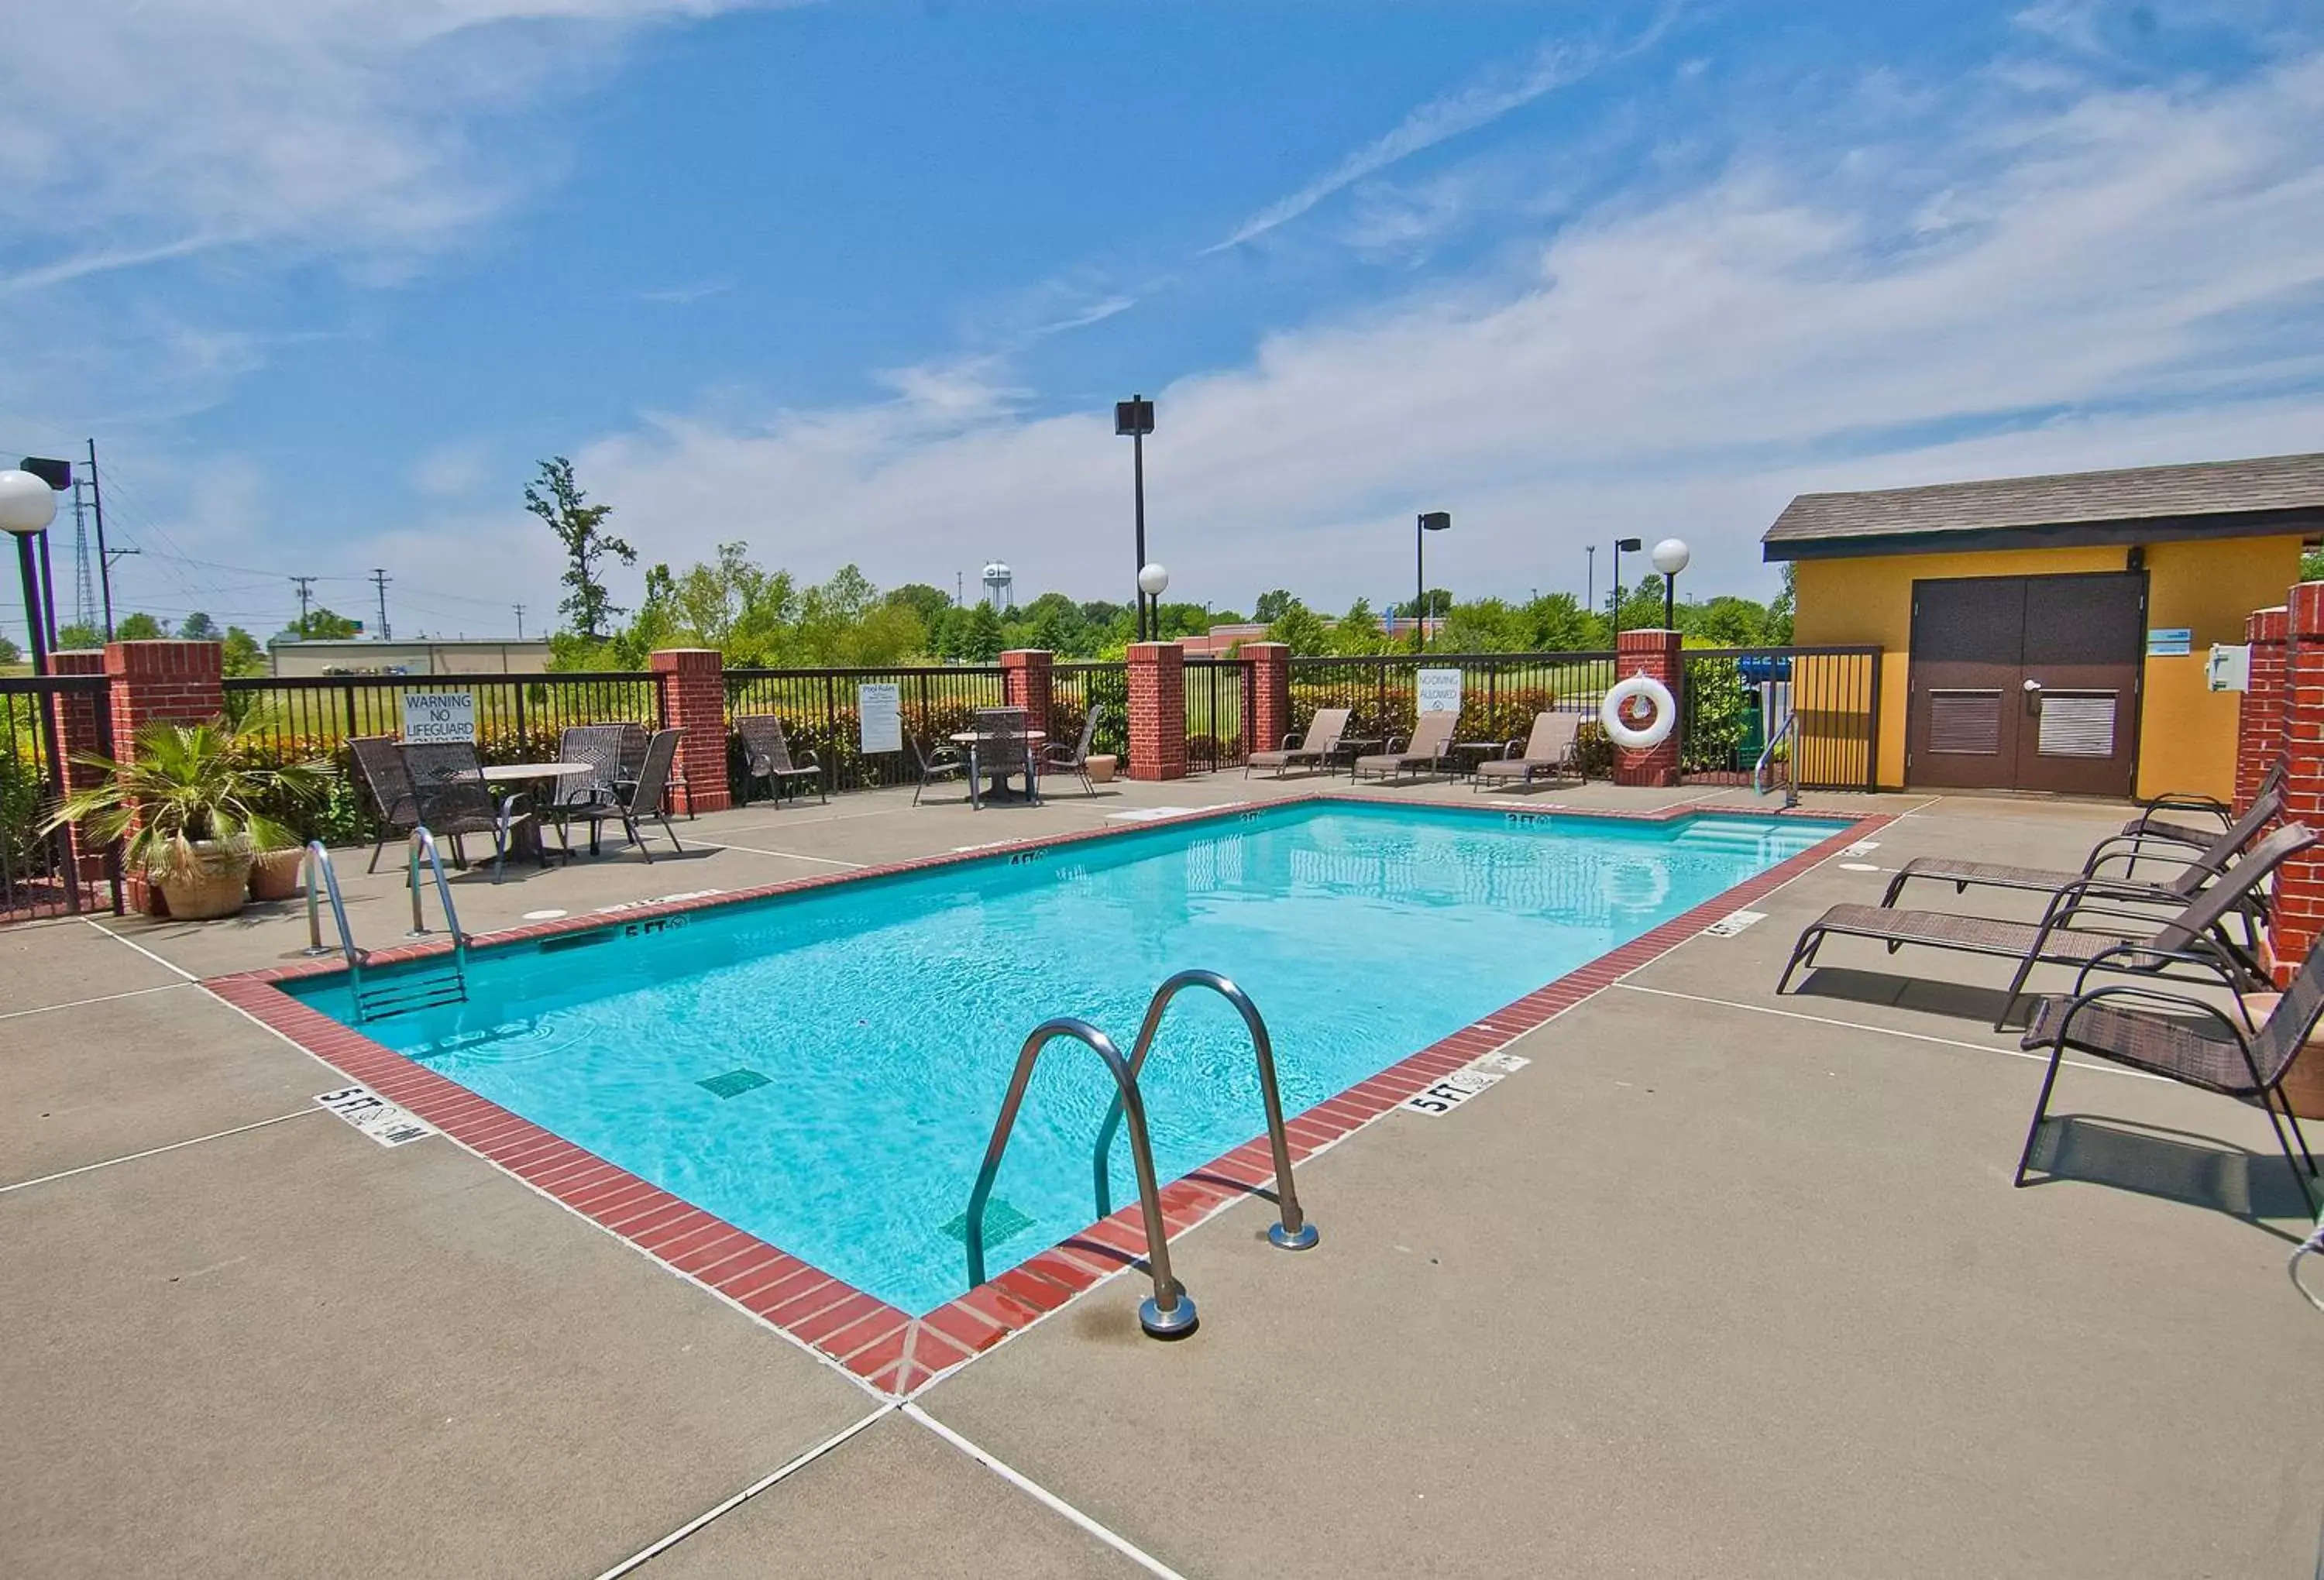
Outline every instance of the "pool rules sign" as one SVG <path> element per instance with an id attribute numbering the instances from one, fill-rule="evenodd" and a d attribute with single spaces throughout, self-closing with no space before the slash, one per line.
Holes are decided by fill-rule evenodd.
<path id="1" fill-rule="evenodd" d="M 860 749 L 866 754 L 880 752 L 894 752 L 902 750 L 899 688 L 895 683 L 858 684 Z"/>
<path id="2" fill-rule="evenodd" d="M 408 692 L 401 694 L 402 724 L 401 738 L 405 744 L 475 743 L 476 738 L 474 694 L 466 691 L 440 693 Z"/>

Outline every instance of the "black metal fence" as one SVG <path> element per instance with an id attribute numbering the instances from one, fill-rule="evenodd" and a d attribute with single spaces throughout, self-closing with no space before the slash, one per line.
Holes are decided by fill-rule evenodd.
<path id="1" fill-rule="evenodd" d="M 16 921 L 100 909 L 121 911 L 118 863 L 107 853 L 100 874 L 93 863 L 76 875 L 70 835 L 66 831 L 42 831 L 63 793 L 67 777 L 56 754 L 65 739 L 90 739 L 102 756 L 112 752 L 108 682 L 101 675 L 0 678 L 0 921 Z M 60 711 L 78 713 L 81 728 L 70 729 L 58 717 Z"/>
<path id="2" fill-rule="evenodd" d="M 1819 648 L 1685 649 L 1681 728 L 1682 770 L 1688 782 L 1748 784 L 1768 741 L 1795 712 L 1798 732 L 1791 742 L 1779 744 L 1769 763 L 1772 781 L 1790 780 L 1803 789 L 1870 790 L 1877 788 L 1882 650 L 1875 646 Z"/>
<path id="3" fill-rule="evenodd" d="M 283 761 L 337 757 L 349 738 L 401 733 L 404 697 L 415 694 L 465 692 L 473 695 L 479 750 L 486 763 L 553 759 L 561 730 L 574 725 L 630 721 L 658 729 L 662 721 L 662 688 L 656 675 L 632 672 L 576 672 L 541 675 L 369 675 L 232 678 L 223 682 L 226 719 L 239 734 Z"/>
<path id="4" fill-rule="evenodd" d="M 1102 709 L 1090 748 L 1093 754 L 1115 756 L 1119 770 L 1126 774 L 1130 765 L 1126 665 L 1120 663 L 1068 663 L 1053 665 L 1050 719 L 1053 737 L 1068 744 L 1075 744 L 1092 706 Z"/>
<path id="5" fill-rule="evenodd" d="M 786 739 L 796 754 L 810 749 L 825 770 L 826 788 L 835 791 L 916 783 L 918 776 L 909 750 L 867 754 L 861 750 L 859 684 L 885 684 L 897 686 L 903 730 L 926 744 L 941 745 L 948 735 L 969 729 L 973 710 L 1005 705 L 1004 671 L 996 666 L 922 666 L 878 669 L 729 669 L 724 675 L 729 718 L 770 714 L 782 720 Z M 738 757 L 730 758 L 730 772 L 738 798 L 743 789 Z"/>
<path id="6" fill-rule="evenodd" d="M 1184 666 L 1186 762 L 1188 772 L 1207 772 L 1244 762 L 1247 752 L 1243 721 L 1250 715 L 1255 667 L 1250 660 L 1187 658 Z"/>
<path id="7" fill-rule="evenodd" d="M 1350 735 L 1366 739 L 1408 739 L 1416 721 L 1418 677 L 1421 670 L 1458 669 L 1462 676 L 1457 739 L 1505 741 L 1527 735 L 1535 714 L 1559 710 L 1595 714 L 1599 701 L 1614 682 L 1614 653 L 1601 651 L 1520 655 L 1411 655 L 1294 658 L 1291 668 L 1292 728 L 1304 732 L 1317 708 L 1345 707 L 1351 710 Z"/>

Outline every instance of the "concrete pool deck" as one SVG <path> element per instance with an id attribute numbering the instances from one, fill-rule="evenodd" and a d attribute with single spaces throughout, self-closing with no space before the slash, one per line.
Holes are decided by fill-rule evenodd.
<path id="1" fill-rule="evenodd" d="M 1134 1280 L 1114 1279 L 899 1405 L 439 1136 L 387 1151 L 312 1106 L 340 1078 L 188 981 L 296 959 L 304 917 L 287 905 L 215 924 L 54 922 L 0 931 L 0 1383 L 14 1429 L 0 1440 L 0 1548 L 24 1574 L 596 1575 L 678 1534 L 642 1574 L 1152 1573 L 1121 1548 L 1184 1575 L 1972 1573 L 2308 1575 L 2315 1564 L 2324 1476 L 2296 1425 L 2324 1410 L 2323 1327 L 2282 1279 L 2299 1203 L 2259 1114 L 2225 1100 L 2112 1071 L 2070 1069 L 2060 1080 L 2055 1182 L 2008 1184 L 2041 1069 L 1989 1030 L 1997 964 L 1835 941 L 1802 996 L 1771 994 L 1791 938 L 1826 904 L 1876 898 L 1887 876 L 1829 860 L 1754 905 L 1767 919 L 1732 938 L 1697 937 L 1525 1037 L 1530 1066 L 1439 1119 L 1391 1112 L 1301 1167 L 1301 1191 L 1323 1244 L 1295 1258 L 1263 1245 L 1268 1204 L 1247 1200 L 1173 1243 L 1204 1327 L 1169 1346 L 1137 1335 Z M 1253 800 L 1314 787 L 1230 774 L 977 813 L 886 793 L 681 822 L 687 859 L 620 858 L 455 883 L 469 930 L 709 888 L 732 889 L 1096 825 L 1120 811 Z M 1886 868 L 1921 852 L 2068 866 L 2120 810 L 2003 800 L 1809 796 L 1809 807 L 1901 813 L 1858 863 Z M 408 922 L 399 875 L 341 861 L 359 942 L 394 945 Z M 1632 810 L 1748 795 L 1591 786 L 1506 800 Z M 1478 800 L 1460 785 L 1362 793 Z"/>

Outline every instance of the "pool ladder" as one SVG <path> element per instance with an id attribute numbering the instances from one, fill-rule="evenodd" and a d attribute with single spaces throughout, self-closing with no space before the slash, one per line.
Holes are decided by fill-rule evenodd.
<path id="1" fill-rule="evenodd" d="M 1753 787 L 1755 795 L 1765 795 L 1771 789 L 1777 747 L 1788 744 L 1789 750 L 1784 759 L 1784 805 L 1786 810 L 1798 805 L 1798 721 L 1795 711 L 1786 714 L 1783 722 L 1769 739 L 1759 755 L 1753 770 Z"/>
<path id="2" fill-rule="evenodd" d="M 1126 1061 L 1106 1033 L 1079 1017 L 1057 1017 L 1037 1025 L 1022 1047 L 963 1223 L 970 1287 L 984 1283 L 983 1215 L 1035 1064 L 1043 1049 L 1060 1037 L 1080 1041 L 1099 1056 L 1115 1082 L 1116 1096 L 1099 1130 L 1092 1162 L 1098 1218 L 1111 1212 L 1108 1165 L 1114 1134 L 1126 1123 L 1139 1190 L 1153 1292 L 1139 1307 L 1139 1325 L 1151 1337 L 1178 1337 L 1193 1331 L 1198 1320 L 1193 1299 L 1174 1277 L 1139 1078 L 1169 1003 L 1186 988 L 1206 988 L 1225 998 L 1243 1018 L 1257 1060 L 1275 1172 L 1278 1222 L 1268 1229 L 1269 1242 L 1285 1250 L 1306 1250 L 1319 1239 L 1297 1202 L 1270 1038 L 1256 1006 L 1232 981 L 1217 972 L 1198 969 L 1181 971 L 1162 983 L 1151 998 L 1130 1056 Z"/>
<path id="3" fill-rule="evenodd" d="M 423 856 L 431 874 L 454 948 L 447 969 L 396 974 L 367 988 L 363 976 L 371 956 L 355 944 L 329 852 L 319 839 L 309 843 L 302 863 L 309 942 L 303 953 L 315 958 L 334 952 L 322 938 L 319 905 L 327 898 L 339 938 L 338 951 L 346 960 L 358 1023 L 466 1000 L 466 974 L 468 938 L 460 929 L 449 886 L 431 832 L 422 826 L 414 828 L 407 842 L 407 886 L 410 896 L 411 926 L 405 936 L 422 939 L 430 935 L 424 918 L 420 866 Z"/>

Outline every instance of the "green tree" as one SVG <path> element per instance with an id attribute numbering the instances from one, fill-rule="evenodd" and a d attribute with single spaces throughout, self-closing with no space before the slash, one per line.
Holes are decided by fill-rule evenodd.
<path id="1" fill-rule="evenodd" d="M 254 676 L 267 673 L 270 666 L 266 650 L 250 632 L 237 626 L 229 626 L 224 633 L 222 659 L 225 674 L 230 677 Z"/>
<path id="2" fill-rule="evenodd" d="M 1453 653 L 1522 652 L 1527 645 L 1528 629 L 1522 613 L 1499 598 L 1487 598 L 1453 605 L 1445 614 L 1444 622 L 1434 640 L 1440 650 Z"/>
<path id="3" fill-rule="evenodd" d="M 1530 650 L 1543 652 L 1588 651 L 1606 647 L 1603 622 L 1570 592 L 1560 592 L 1539 595 L 1522 607 L 1526 646 Z"/>
<path id="4" fill-rule="evenodd" d="M 99 648 L 105 645 L 106 639 L 101 629 L 94 625 L 74 623 L 62 626 L 57 633 L 57 647 L 60 651 L 87 650 Z"/>
<path id="5" fill-rule="evenodd" d="M 360 621 L 342 616 L 324 606 L 315 605 L 309 609 L 303 620 L 295 620 L 272 639 L 277 642 L 288 640 L 321 640 L 347 639 L 358 636 L 361 631 Z"/>
<path id="6" fill-rule="evenodd" d="M 1268 627 L 1268 640 L 1286 644 L 1295 654 L 1319 654 L 1332 651 L 1333 632 L 1327 622 L 1294 597 Z"/>
<path id="7" fill-rule="evenodd" d="M 124 641 L 162 639 L 171 635 L 167 623 L 149 613 L 139 611 L 125 615 L 115 626 L 115 639 Z"/>
<path id="8" fill-rule="evenodd" d="M 1794 621 L 1796 602 L 1795 563 L 1786 562 L 1783 566 L 1781 590 L 1770 604 L 1767 626 L 1767 639 L 1771 645 L 1790 646 L 1794 639 Z M 2303 579 L 2309 579 L 2305 567 L 2308 561 L 2303 557 Z"/>
<path id="9" fill-rule="evenodd" d="M 1355 657 L 1385 653 L 1388 648 L 1388 640 L 1369 600 L 1360 596 L 1332 629 L 1328 650 L 1334 655 Z"/>
<path id="10" fill-rule="evenodd" d="M 890 590 L 885 596 L 885 602 L 911 609 L 925 628 L 934 630 L 943 616 L 953 605 L 952 597 L 936 587 L 927 583 L 911 583 Z"/>
<path id="11" fill-rule="evenodd" d="M 604 532 L 604 524 L 612 512 L 611 505 L 590 505 L 575 478 L 572 462 L 560 455 L 540 464 L 538 479 L 525 489 L 526 508 L 543 520 L 558 537 L 569 562 L 560 580 L 569 592 L 559 606 L 578 635 L 592 639 L 601 637 L 609 620 L 623 611 L 610 602 L 610 594 L 598 574 L 600 563 L 609 555 L 626 565 L 635 564 L 636 552 L 626 541 Z"/>
<path id="12" fill-rule="evenodd" d="M 220 631 L 215 621 L 205 612 L 198 611 L 189 614 L 179 629 L 178 635 L 181 639 L 205 641 L 220 639 Z"/>
<path id="13" fill-rule="evenodd" d="M 978 602 L 969 611 L 965 625 L 957 637 L 958 648 L 956 657 L 967 662 L 980 664 L 992 664 L 1003 649 L 1004 637 L 1002 622 L 989 603 Z"/>
<path id="14" fill-rule="evenodd" d="M 1449 590 L 1440 587 L 1426 589 L 1416 601 L 1408 601 L 1392 607 L 1391 612 L 1410 619 L 1416 613 L 1433 619 L 1447 617 L 1453 605 L 1453 597 Z"/>
<path id="15" fill-rule="evenodd" d="M 0 665 L 13 666 L 21 661 L 22 651 L 13 640 L 4 636 L 0 636 Z"/>
<path id="16" fill-rule="evenodd" d="M 1271 625 L 1282 617 L 1297 600 L 1286 589 L 1274 589 L 1263 592 L 1259 596 L 1252 616 L 1256 621 Z"/>

